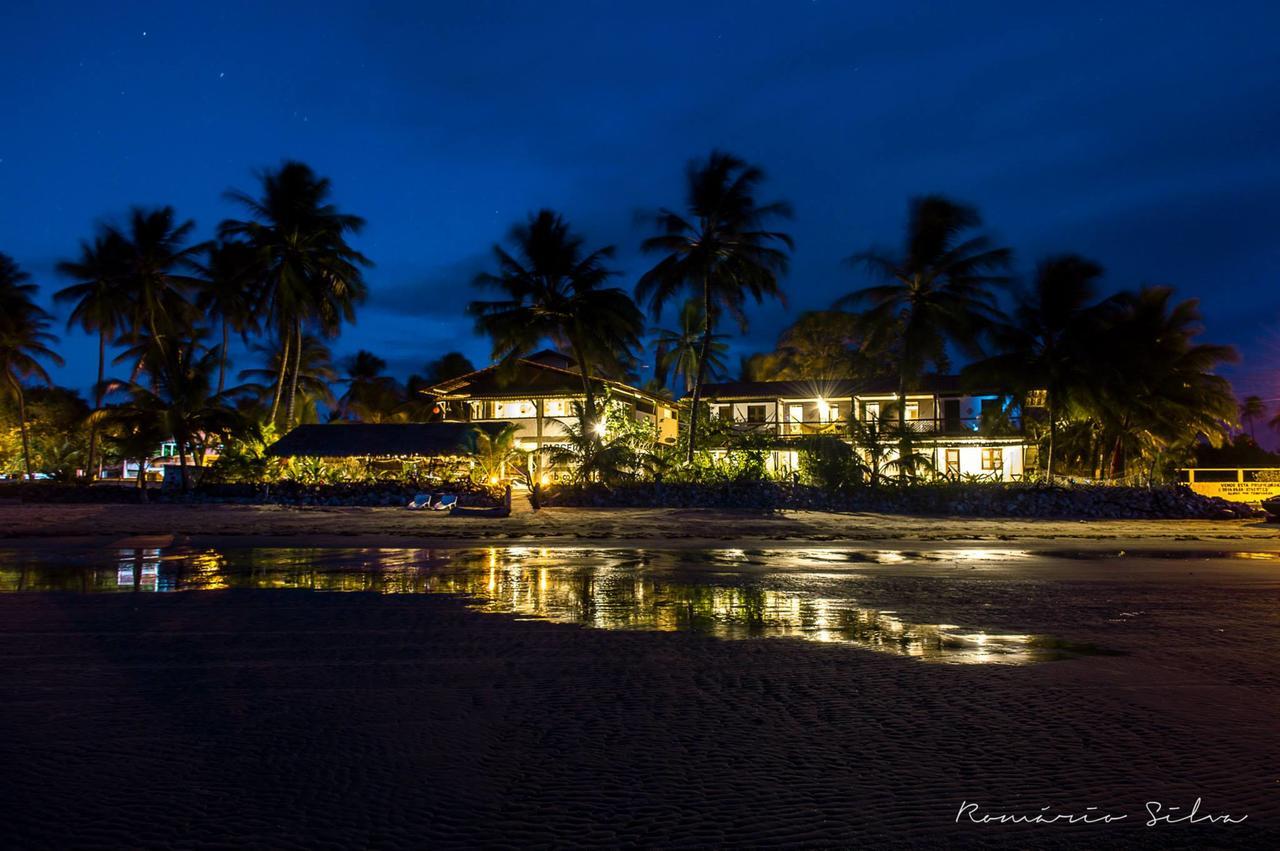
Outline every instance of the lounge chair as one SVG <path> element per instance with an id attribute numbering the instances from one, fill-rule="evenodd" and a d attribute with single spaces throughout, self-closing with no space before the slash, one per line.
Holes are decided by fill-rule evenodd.
<path id="1" fill-rule="evenodd" d="M 422 510 L 434 508 L 433 501 L 433 495 L 423 493 L 419 493 L 414 496 L 412 500 L 408 503 L 407 508 L 411 510 Z"/>
<path id="2" fill-rule="evenodd" d="M 455 495 L 442 494 L 437 496 L 430 506 L 432 510 L 451 512 L 456 506 L 459 498 Z"/>

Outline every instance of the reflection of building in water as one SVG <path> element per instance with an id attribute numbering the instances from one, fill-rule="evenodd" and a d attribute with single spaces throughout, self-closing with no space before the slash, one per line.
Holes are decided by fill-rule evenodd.
<path id="1" fill-rule="evenodd" d="M 496 547 L 485 550 L 341 549 L 116 550 L 75 565 L 0 564 L 0 590 L 135 591 L 182 591 L 244 588 L 397 594 L 442 593 L 464 595 L 477 610 L 618 630 L 690 631 L 726 639 L 780 637 L 852 644 L 877 651 L 934 661 L 975 662 L 1021 662 L 1052 657 L 1054 650 L 1040 650 L 1037 636 L 991 634 L 950 624 L 916 624 L 889 610 L 859 605 L 855 592 L 865 573 L 831 569 L 832 565 L 891 564 L 902 560 L 951 561 L 1027 558 L 1025 551 L 954 550 L 919 554 L 888 551 L 795 550 L 651 551 Z"/>

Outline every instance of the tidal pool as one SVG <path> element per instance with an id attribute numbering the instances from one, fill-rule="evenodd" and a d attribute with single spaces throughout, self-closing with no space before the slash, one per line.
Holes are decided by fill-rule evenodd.
<path id="1" fill-rule="evenodd" d="M 997 563 L 1031 558 L 1027 551 L 958 549 L 927 552 L 823 549 L 737 550 L 662 550 L 493 547 L 482 549 L 304 549 L 300 548 L 124 549 L 81 551 L 0 551 L 0 593 L 54 592 L 93 593 L 209 592 L 236 589 L 276 589 L 281 591 L 456 595 L 477 611 L 615 630 L 688 631 L 726 639 L 794 638 L 818 642 L 839 642 L 928 662 L 1024 664 L 1107 652 L 1090 645 L 1075 645 L 1049 636 L 1001 631 L 980 623 L 922 623 L 894 609 L 860 603 L 859 593 L 871 570 L 887 565 Z"/>

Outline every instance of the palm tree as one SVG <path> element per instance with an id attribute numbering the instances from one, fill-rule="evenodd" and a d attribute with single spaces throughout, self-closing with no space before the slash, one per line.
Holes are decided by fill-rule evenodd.
<path id="1" fill-rule="evenodd" d="M 691 298 L 681 308 L 676 329 L 660 329 L 657 333 L 656 369 L 658 378 L 664 386 L 670 373 L 678 382 L 683 378 L 684 392 L 691 392 L 699 372 L 699 358 L 706 329 L 705 314 L 700 300 Z M 725 356 L 728 352 L 727 335 L 713 334 L 708 353 L 707 373 L 713 377 L 724 373 L 726 369 Z"/>
<path id="2" fill-rule="evenodd" d="M 233 407 L 233 398 L 245 388 L 236 387 L 219 393 L 213 393 L 213 375 L 218 366 L 220 355 L 218 347 L 207 349 L 188 344 L 171 346 L 164 350 L 164 358 L 152 357 L 153 373 L 149 382 L 117 382 L 111 389 L 126 393 L 126 401 L 95 413 L 94 417 L 116 425 L 126 434 L 160 434 L 173 439 L 177 447 L 182 471 L 182 490 L 188 490 L 187 469 L 188 449 L 195 449 L 198 467 L 211 440 L 225 441 L 249 431 L 249 422 Z"/>
<path id="3" fill-rule="evenodd" d="M 905 400 L 908 387 L 920 379 L 928 365 L 945 368 L 948 343 L 969 354 L 981 354 L 980 338 L 1001 319 L 993 288 L 1010 280 L 1002 274 L 1011 261 L 1011 250 L 995 246 L 987 236 L 971 234 L 982 222 L 976 210 L 939 196 L 927 196 L 911 201 L 905 246 L 897 257 L 874 248 L 849 257 L 851 264 L 866 268 L 879 282 L 838 299 L 836 307 L 867 306 L 863 316 L 867 350 L 896 360 L 899 400 Z M 905 403 L 897 406 L 900 433 L 906 434 Z M 911 474 L 909 459 L 898 467 L 903 480 Z"/>
<path id="4" fill-rule="evenodd" d="M 482 273 L 474 279 L 475 286 L 497 289 L 504 297 L 497 301 L 473 301 L 467 310 L 476 318 L 476 329 L 493 340 L 493 358 L 510 362 L 533 351 L 548 339 L 571 351 L 577 363 L 586 402 L 584 412 L 589 424 L 598 416 L 592 374 L 621 374 L 640 342 L 644 318 L 625 290 L 603 286 L 616 274 L 604 264 L 614 253 L 613 245 L 586 252 L 582 238 L 574 233 L 558 213 L 544 208 L 510 230 L 509 238 L 514 254 L 497 244 L 492 249 L 498 268 L 497 273 Z"/>
<path id="5" fill-rule="evenodd" d="M 512 467 L 518 470 L 526 468 L 525 458 L 526 454 L 517 447 L 521 426 L 510 422 L 493 435 L 481 428 L 474 429 L 474 449 L 471 455 L 475 465 L 473 475 L 477 482 L 483 484 L 496 484 L 504 478 L 508 467 Z"/>
<path id="6" fill-rule="evenodd" d="M 319 337 L 304 333 L 296 350 L 297 359 L 294 368 L 297 395 L 301 403 L 298 407 L 298 422 L 308 423 L 318 421 L 317 406 L 321 404 L 333 409 L 335 401 L 330 385 L 338 376 L 332 365 L 332 358 L 329 348 Z M 265 359 L 265 367 L 245 369 L 238 373 L 239 380 L 250 382 L 243 387 L 258 400 L 261 409 L 264 413 L 278 387 L 276 381 L 283 363 L 292 356 L 286 342 L 276 341 L 275 345 L 252 344 L 249 350 Z M 268 426 L 274 422 L 269 416 L 266 420 Z"/>
<path id="7" fill-rule="evenodd" d="M 861 350 L 860 318 L 854 314 L 837 310 L 805 311 L 778 336 L 776 351 L 756 354 L 743 361 L 744 380 L 832 380 L 867 376 L 875 371 L 874 366 Z"/>
<path id="8" fill-rule="evenodd" d="M 201 286 L 199 255 L 206 250 L 204 244 L 186 244 L 196 224 L 191 220 L 178 222 L 173 208 L 166 206 L 151 210 L 136 208 L 131 211 L 125 231 L 116 229 L 113 239 L 123 246 L 122 282 L 130 297 L 131 308 L 127 333 L 130 342 L 136 344 L 145 333 L 154 341 L 157 353 L 166 358 L 169 338 L 184 336 L 194 321 L 193 308 L 185 295 Z M 144 361 L 139 361 L 138 368 L 148 368 Z"/>
<path id="9" fill-rule="evenodd" d="M 32 300 L 37 286 L 28 282 L 31 277 L 8 256 L 0 253 L 0 370 L 17 403 L 26 477 L 32 480 L 33 474 L 23 381 L 35 378 L 49 386 L 51 380 L 40 360 L 44 359 L 60 366 L 64 362 L 48 345 L 57 341 L 56 337 L 47 331 L 52 317 Z"/>
<path id="10" fill-rule="evenodd" d="M 677 293 L 686 292 L 701 299 L 706 321 L 690 405 L 690 433 L 687 461 L 692 464 L 696 447 L 698 406 L 712 349 L 714 331 L 722 315 L 727 313 L 746 329 L 745 304 L 749 296 L 758 304 L 766 297 L 781 298 L 778 279 L 787 271 L 792 240 L 786 233 L 765 229 L 771 220 L 791 218 L 791 207 L 784 202 L 758 203 L 754 195 L 765 178 L 763 171 L 726 152 L 713 151 L 705 161 L 692 161 L 686 168 L 686 209 L 684 215 L 664 208 L 653 217 L 660 233 L 643 241 L 643 252 L 663 255 L 656 265 L 642 276 L 636 286 L 637 299 L 648 303 L 654 319 Z"/>
<path id="11" fill-rule="evenodd" d="M 1039 264 L 1031 290 L 1020 295 L 1010 322 L 999 325 L 993 335 L 1001 353 L 974 364 L 965 371 L 969 381 L 1007 387 L 1025 398 L 1030 391 L 1044 390 L 1049 433 L 1046 457 L 1046 478 L 1053 481 L 1056 438 L 1060 421 L 1074 407 L 1073 403 L 1092 381 L 1090 365 L 1092 337 L 1088 323 L 1089 311 L 1096 296 L 1096 283 L 1104 272 L 1100 265 L 1078 255 L 1063 255 L 1044 260 Z"/>
<path id="12" fill-rule="evenodd" d="M 1241 421 L 1247 424 L 1251 438 L 1256 444 L 1255 419 L 1266 416 L 1266 404 L 1258 395 L 1249 395 L 1242 402 L 1239 409 L 1239 417 Z"/>
<path id="13" fill-rule="evenodd" d="M 360 350 L 354 355 L 343 360 L 343 364 L 347 377 L 340 382 L 347 384 L 347 391 L 337 400 L 337 412 L 340 417 L 363 422 L 383 422 L 404 417 L 401 411 L 404 400 L 401 390 L 394 379 L 383 374 L 387 362 L 365 350 Z"/>
<path id="14" fill-rule="evenodd" d="M 235 331 L 246 344 L 249 334 L 257 330 L 258 324 L 255 309 L 252 281 L 256 266 L 257 252 L 245 242 L 233 240 L 210 243 L 207 248 L 207 264 L 204 269 L 205 281 L 196 295 L 195 304 L 208 318 L 218 320 L 221 332 L 221 340 L 217 388 L 218 394 L 224 390 L 230 337 L 230 332 Z"/>
<path id="15" fill-rule="evenodd" d="M 77 325 L 87 333 L 98 335 L 97 379 L 94 390 L 94 409 L 102 408 L 105 385 L 106 348 L 109 342 L 114 341 L 127 327 L 131 310 L 131 295 L 124 282 L 124 265 L 127 246 L 121 234 L 114 229 L 104 228 L 91 243 L 81 242 L 79 259 L 59 262 L 58 272 L 77 281 L 56 292 L 53 297 L 56 302 L 69 303 L 73 306 L 67 322 L 68 329 Z M 96 423 L 90 426 L 87 467 L 91 482 L 98 475 L 97 452 L 98 427 Z"/>
<path id="16" fill-rule="evenodd" d="M 1214 446 L 1221 445 L 1237 415 L 1236 401 L 1228 380 L 1212 373 L 1218 365 L 1239 359 L 1234 347 L 1193 342 L 1203 329 L 1197 299 L 1174 303 L 1171 287 L 1145 286 L 1141 290 L 1121 292 L 1105 300 L 1093 310 L 1089 349 L 1095 354 L 1090 364 L 1090 381 L 1081 391 L 1081 406 L 1113 436 L 1108 467 L 1111 477 L 1119 475 L 1126 444 L 1161 456 L 1202 436 Z"/>
<path id="17" fill-rule="evenodd" d="M 221 239 L 245 239 L 257 254 L 253 282 L 256 291 L 255 310 L 283 342 L 284 354 L 279 361 L 270 418 L 274 423 L 283 398 L 285 402 L 284 426 L 292 426 L 301 371 L 304 329 L 314 330 L 332 339 L 344 323 L 354 321 L 355 308 L 368 294 L 361 269 L 372 265 L 368 259 L 349 245 L 346 236 L 360 233 L 365 220 L 340 212 L 329 200 L 332 184 L 301 162 L 287 161 L 276 171 L 261 174 L 262 192 L 260 199 L 233 189 L 226 194 L 250 213 L 249 220 L 225 220 L 218 229 Z"/>

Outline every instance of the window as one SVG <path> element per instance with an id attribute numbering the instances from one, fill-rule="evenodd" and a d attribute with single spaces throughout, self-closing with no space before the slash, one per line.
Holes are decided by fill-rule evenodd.
<path id="1" fill-rule="evenodd" d="M 757 405 L 746 405 L 746 422 L 753 424 L 761 424 L 767 422 L 768 412 L 768 406 L 763 404 Z"/>
<path id="2" fill-rule="evenodd" d="M 724 421 L 733 421 L 732 405 L 712 405 L 711 410 L 714 418 Z"/>
<path id="3" fill-rule="evenodd" d="M 960 472 L 960 449 L 945 449 L 945 472 L 948 477 L 958 476 Z"/>
<path id="4" fill-rule="evenodd" d="M 981 468 L 985 471 L 994 471 L 1003 469 L 1002 448 L 983 448 L 981 451 Z"/>
<path id="5" fill-rule="evenodd" d="M 827 406 L 828 420 L 830 422 L 839 422 L 841 415 L 841 409 L 839 404 L 832 403 Z"/>
<path id="6" fill-rule="evenodd" d="M 495 412 L 494 417 L 498 419 L 535 417 L 536 413 L 534 403 L 528 400 L 520 400 L 516 401 L 500 401 L 495 403 Z"/>
<path id="7" fill-rule="evenodd" d="M 880 402 L 869 402 L 864 404 L 864 419 L 867 421 L 878 421 L 880 418 Z"/>
<path id="8" fill-rule="evenodd" d="M 905 419 L 909 421 L 919 420 L 919 401 L 907 401 L 905 404 Z"/>
<path id="9" fill-rule="evenodd" d="M 568 401 L 563 399 L 549 399 L 544 401 L 544 416 L 551 417 L 557 417 L 568 416 L 570 413 L 570 405 Z"/>

